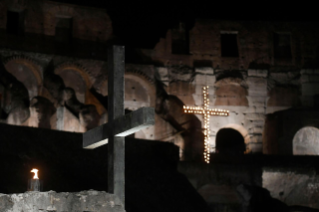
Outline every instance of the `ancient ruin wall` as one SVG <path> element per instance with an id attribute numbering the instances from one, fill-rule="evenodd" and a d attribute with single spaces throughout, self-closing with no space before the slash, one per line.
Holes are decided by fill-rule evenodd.
<path id="1" fill-rule="evenodd" d="M 75 193 L 71 193 L 67 192 L 57 193 L 53 191 L 43 192 L 29 192 L 18 194 L 0 194 L 0 211 L 13 212 L 18 212 L 22 211 L 26 212 L 47 211 L 63 212 L 64 211 L 83 211 L 87 212 L 91 211 L 98 212 L 125 212 L 124 207 L 117 196 L 101 191 L 89 190 Z"/>

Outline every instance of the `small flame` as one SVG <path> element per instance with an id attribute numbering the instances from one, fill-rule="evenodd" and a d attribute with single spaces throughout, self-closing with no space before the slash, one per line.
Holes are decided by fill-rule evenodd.
<path id="1" fill-rule="evenodd" d="M 34 172 L 34 176 L 33 179 L 39 179 L 38 176 L 38 170 L 36 169 L 32 169 L 31 172 Z"/>

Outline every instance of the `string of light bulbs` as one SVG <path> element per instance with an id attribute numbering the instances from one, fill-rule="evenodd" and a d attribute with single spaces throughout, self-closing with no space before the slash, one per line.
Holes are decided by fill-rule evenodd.
<path id="1" fill-rule="evenodd" d="M 210 116 L 229 116 L 229 112 L 228 110 L 218 109 L 210 109 L 209 106 L 210 101 L 209 98 L 209 94 L 208 89 L 209 91 L 209 86 L 205 86 L 204 85 L 203 90 L 204 107 L 199 107 L 183 106 L 184 113 L 193 114 L 198 114 L 203 115 L 204 127 L 204 153 L 204 159 L 206 163 L 210 163 L 210 150 L 209 146 L 210 124 Z"/>

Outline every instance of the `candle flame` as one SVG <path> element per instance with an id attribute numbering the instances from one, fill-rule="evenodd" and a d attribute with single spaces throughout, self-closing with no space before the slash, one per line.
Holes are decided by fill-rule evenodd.
<path id="1" fill-rule="evenodd" d="M 34 175 L 33 179 L 39 179 L 38 176 L 38 170 L 37 169 L 33 169 L 30 171 L 34 173 Z"/>

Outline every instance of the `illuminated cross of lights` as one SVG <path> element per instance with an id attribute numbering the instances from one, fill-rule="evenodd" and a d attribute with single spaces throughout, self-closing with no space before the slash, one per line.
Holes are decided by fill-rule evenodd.
<path id="1" fill-rule="evenodd" d="M 195 114 L 200 114 L 204 116 L 204 147 L 205 145 L 204 152 L 204 159 L 206 163 L 209 163 L 210 159 L 209 137 L 210 133 L 210 129 L 209 125 L 210 121 L 210 116 L 229 116 L 229 112 L 228 110 L 218 109 L 210 109 L 209 106 L 209 95 L 208 90 L 209 86 L 205 86 L 204 85 L 203 90 L 204 107 L 197 107 L 183 106 L 184 112 L 184 113 Z"/>

